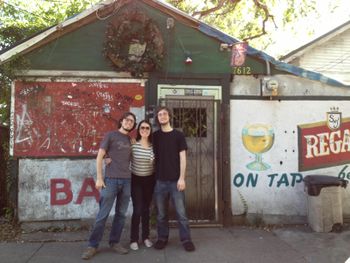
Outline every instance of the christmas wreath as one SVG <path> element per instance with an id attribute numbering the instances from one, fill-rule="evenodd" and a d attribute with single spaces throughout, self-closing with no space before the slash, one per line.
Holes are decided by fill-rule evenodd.
<path id="1" fill-rule="evenodd" d="M 114 68 L 118 71 L 125 71 L 129 72 L 136 77 L 142 77 L 145 72 L 150 72 L 160 68 L 163 57 L 164 46 L 162 38 L 159 30 L 152 20 L 142 13 L 138 11 L 130 11 L 120 15 L 119 15 L 107 25 L 106 39 L 104 52 L 106 57 L 111 61 Z"/>

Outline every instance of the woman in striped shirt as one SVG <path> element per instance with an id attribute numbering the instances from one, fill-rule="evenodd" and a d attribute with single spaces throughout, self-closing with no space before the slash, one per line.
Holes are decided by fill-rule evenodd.
<path id="1" fill-rule="evenodd" d="M 133 212 L 131 220 L 131 237 L 130 248 L 133 250 L 138 250 L 139 230 L 140 220 L 142 223 L 142 240 L 146 247 L 151 247 L 153 244 L 149 237 L 150 229 L 149 225 L 150 217 L 150 206 L 152 199 L 155 182 L 154 169 L 154 154 L 152 144 L 152 129 L 150 123 L 144 120 L 139 123 L 137 130 L 136 142 L 132 146 L 131 171 L 132 171 L 131 188 L 131 194 L 133 206 Z"/>

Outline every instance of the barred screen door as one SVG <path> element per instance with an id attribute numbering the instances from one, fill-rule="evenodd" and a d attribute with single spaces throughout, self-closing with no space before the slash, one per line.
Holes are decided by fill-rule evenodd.
<path id="1" fill-rule="evenodd" d="M 219 186 L 218 179 L 218 133 L 218 119 L 220 101 L 210 96 L 180 96 L 168 95 L 159 101 L 161 105 L 169 107 L 173 113 L 172 124 L 174 128 L 180 130 L 185 134 L 188 147 L 187 156 L 186 179 L 186 208 L 188 216 L 192 224 L 219 224 L 218 205 Z M 170 212 L 171 219 L 176 219 L 174 211 Z"/>

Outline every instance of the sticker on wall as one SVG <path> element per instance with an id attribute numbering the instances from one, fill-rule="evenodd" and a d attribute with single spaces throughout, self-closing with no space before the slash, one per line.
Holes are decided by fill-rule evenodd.
<path id="1" fill-rule="evenodd" d="M 135 97 L 135 100 L 139 101 L 143 99 L 143 96 L 141 94 L 137 94 Z"/>
<path id="2" fill-rule="evenodd" d="M 251 153 L 255 155 L 255 160 L 252 162 L 246 165 L 247 168 L 254 171 L 263 171 L 268 169 L 272 166 L 262 161 L 262 154 L 270 150 L 274 142 L 274 131 L 271 125 L 259 123 L 255 123 L 253 124 L 249 124 L 245 126 L 242 130 L 242 139 L 244 147 Z"/>
<path id="3" fill-rule="evenodd" d="M 241 66 L 245 63 L 247 50 L 248 50 L 248 43 L 246 42 L 239 42 L 232 45 L 232 48 L 231 53 L 232 51 L 231 59 L 231 65 L 232 67 Z"/>
<path id="4" fill-rule="evenodd" d="M 333 166 L 348 163 L 350 159 L 350 118 L 342 118 L 342 115 L 338 108 L 332 107 L 330 111 L 326 113 L 326 120 L 320 122 L 298 125 L 299 155 L 299 171 L 304 171 Z"/>

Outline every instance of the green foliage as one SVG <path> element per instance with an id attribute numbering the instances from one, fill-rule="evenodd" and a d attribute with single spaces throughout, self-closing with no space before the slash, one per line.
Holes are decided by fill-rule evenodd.
<path id="1" fill-rule="evenodd" d="M 11 221 L 13 220 L 14 216 L 14 209 L 9 207 L 5 207 L 4 209 L 3 207 L 3 212 L 5 213 L 3 213 L 6 220 Z"/>
<path id="2" fill-rule="evenodd" d="M 9 126 L 10 109 L 11 87 L 11 81 L 14 79 L 16 70 L 24 70 L 28 68 L 28 64 L 26 60 L 21 57 L 17 57 L 7 63 L 0 65 L 0 125 L 5 126 Z"/>
<path id="3" fill-rule="evenodd" d="M 1 25 L 0 36 L 0 44 L 1 42 L 0 50 L 4 47 L 8 46 L 29 36 L 41 30 L 59 23 L 74 15 L 79 13 L 88 8 L 92 4 L 99 2 L 99 0 L 63 0 L 59 1 L 37 0 L 25 1 L 27 0 L 15 0 L 7 1 L 9 0 L 0 2 L 0 21 Z"/>
<path id="4" fill-rule="evenodd" d="M 283 28 L 290 23 L 308 15 L 312 12 L 317 13 L 316 7 L 317 1 L 313 0 L 263 0 L 259 1 L 247 0 L 205 0 L 202 5 L 198 3 L 201 1 L 179 0 L 166 0 L 171 4 L 180 9 L 190 14 L 196 15 L 198 19 L 213 26 L 234 37 L 243 40 L 248 39 L 250 45 L 262 50 L 272 43 L 271 33 L 278 27 Z M 214 10 L 220 3 L 220 8 Z M 262 23 L 266 20 L 265 24 Z M 260 37 L 254 38 L 256 36 Z"/>

